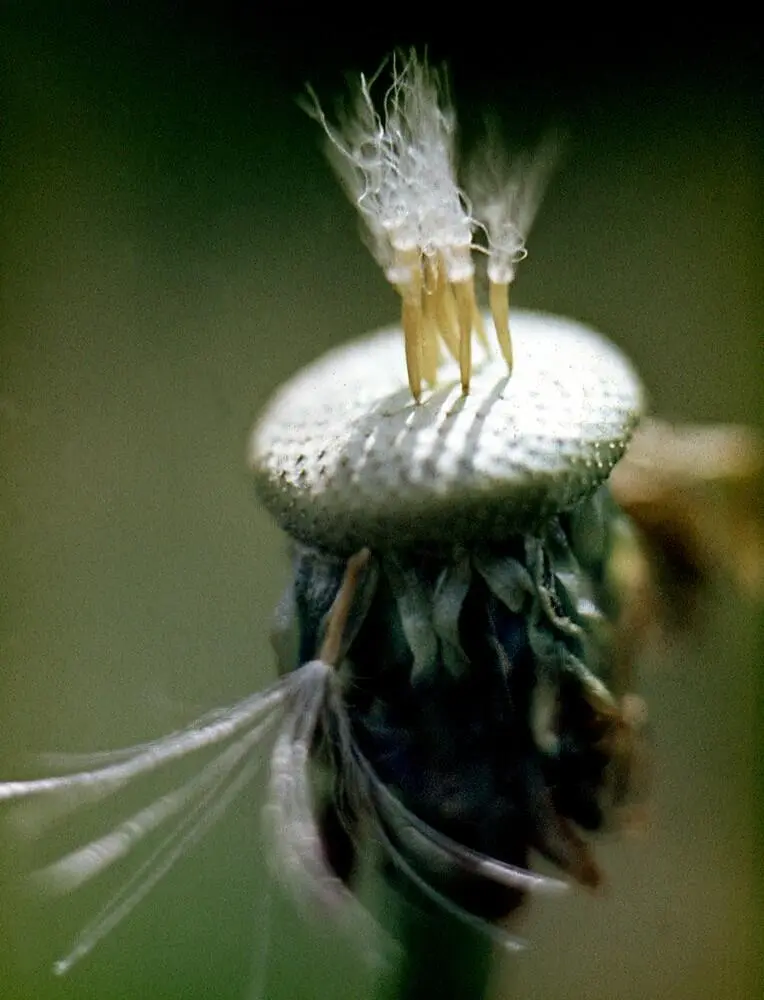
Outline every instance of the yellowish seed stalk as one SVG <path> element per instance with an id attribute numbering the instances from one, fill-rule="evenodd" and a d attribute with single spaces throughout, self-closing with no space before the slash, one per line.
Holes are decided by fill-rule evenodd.
<path id="1" fill-rule="evenodd" d="M 408 289 L 404 289 L 402 301 L 402 326 L 404 334 L 405 352 L 409 385 L 412 395 L 417 403 L 420 399 L 422 388 L 422 309 L 420 296 L 413 297 Z"/>
<path id="2" fill-rule="evenodd" d="M 445 273 L 445 267 L 442 259 L 438 259 L 435 266 L 437 270 L 436 283 L 434 293 L 434 308 L 438 331 L 447 349 L 455 361 L 459 362 L 459 329 L 456 306 L 453 294 Z"/>
<path id="3" fill-rule="evenodd" d="M 500 349 L 508 368 L 510 375 L 513 368 L 513 355 L 509 323 L 509 284 L 490 281 L 489 286 L 489 303 Z"/>
<path id="4" fill-rule="evenodd" d="M 402 299 L 402 308 L 401 323 L 404 334 L 405 352 L 409 385 L 413 398 L 418 402 L 421 396 L 423 369 L 422 295 L 423 283 L 422 259 L 418 248 L 396 251 L 396 269 L 408 274 L 408 280 L 398 282 L 395 286 Z"/>
<path id="5" fill-rule="evenodd" d="M 472 346 L 471 339 L 474 309 L 474 288 L 473 281 L 470 277 L 467 281 L 452 283 L 451 287 L 455 298 L 459 329 L 459 358 L 460 374 L 462 390 L 465 395 L 469 393 L 472 367 Z"/>
<path id="6" fill-rule="evenodd" d="M 482 346 L 486 353 L 490 353 L 490 349 L 482 313 L 477 303 L 474 293 L 474 284 L 473 286 L 473 325 Z"/>
<path id="7" fill-rule="evenodd" d="M 434 387 L 437 380 L 437 372 L 439 361 L 438 328 L 435 313 L 435 289 L 429 291 L 426 287 L 422 296 L 422 349 L 421 353 L 422 365 L 422 372 L 425 380 L 430 387 Z"/>
<path id="8" fill-rule="evenodd" d="M 418 302 L 414 302 L 408 298 L 404 298 L 401 313 L 401 322 L 406 350 L 406 368 L 408 372 L 410 393 L 418 403 L 422 394 L 421 330 L 422 322 L 422 305 Z"/>

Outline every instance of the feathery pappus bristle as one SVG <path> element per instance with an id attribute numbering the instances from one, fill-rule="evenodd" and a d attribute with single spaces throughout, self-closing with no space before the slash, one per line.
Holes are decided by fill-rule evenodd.
<path id="1" fill-rule="evenodd" d="M 526 241 L 558 156 L 560 141 L 554 133 L 545 137 L 533 153 L 521 155 L 510 161 L 498 137 L 496 126 L 489 128 L 486 143 L 472 162 L 468 173 L 467 186 L 475 217 L 485 233 L 487 244 L 487 273 L 489 284 L 489 303 L 500 347 L 511 371 L 513 361 L 509 323 L 509 286 L 513 282 L 517 266 L 527 255 Z"/>
<path id="2" fill-rule="evenodd" d="M 458 363 L 463 393 L 468 393 L 473 368 L 472 335 L 475 331 L 486 349 L 488 344 L 475 292 L 473 250 L 488 255 L 489 305 L 500 349 L 511 375 L 513 358 L 509 318 L 509 291 L 518 263 L 527 255 L 525 243 L 556 159 L 559 142 L 555 136 L 546 138 L 532 154 L 509 160 L 492 130 L 472 164 L 465 194 L 456 175 L 456 117 L 447 95 L 445 70 L 436 71 L 414 53 L 392 58 L 392 81 L 378 107 L 371 93 L 380 73 L 369 79 L 361 74 L 352 110 L 340 115 L 336 126 L 330 123 L 311 87 L 308 111 L 325 129 L 328 157 L 362 219 L 369 248 L 402 299 L 401 315 L 409 385 L 415 400 L 420 400 L 423 382 L 435 386 L 442 344 Z M 486 247 L 475 241 L 477 231 L 484 232 Z"/>
<path id="3" fill-rule="evenodd" d="M 473 258 L 475 221 L 456 175 L 455 139 L 456 119 L 446 95 L 445 77 L 414 54 L 392 58 L 392 81 L 377 111 L 371 92 L 374 81 L 361 76 L 352 114 L 343 115 L 336 126 L 329 123 L 312 89 L 309 110 L 327 134 L 329 158 L 363 219 L 371 251 L 400 295 L 409 384 L 414 398 L 419 400 L 423 382 L 435 385 L 441 341 L 459 364 L 463 391 L 468 392 L 472 367 L 471 339 L 473 331 L 485 342 L 482 318 L 475 298 Z"/>

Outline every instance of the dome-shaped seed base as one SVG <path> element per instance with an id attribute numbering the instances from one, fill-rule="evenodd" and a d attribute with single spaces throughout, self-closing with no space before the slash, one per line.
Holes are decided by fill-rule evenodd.
<path id="1" fill-rule="evenodd" d="M 518 310 L 512 318 L 516 363 L 510 379 L 500 358 L 478 357 L 468 397 L 461 394 L 458 367 L 450 360 L 439 367 L 437 386 L 416 404 L 409 394 L 400 329 L 386 329 L 333 351 L 301 371 L 276 394 L 252 434 L 250 459 L 260 496 L 285 530 L 297 538 L 344 554 L 366 545 L 379 548 L 495 541 L 535 526 L 594 492 L 624 452 L 642 408 L 642 387 L 626 358 L 603 337 L 570 320 Z"/>

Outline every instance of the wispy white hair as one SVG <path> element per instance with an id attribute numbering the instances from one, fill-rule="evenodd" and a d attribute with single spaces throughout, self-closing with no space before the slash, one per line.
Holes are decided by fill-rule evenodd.
<path id="1" fill-rule="evenodd" d="M 559 155 L 561 139 L 555 132 L 544 137 L 533 152 L 516 155 L 510 160 L 498 136 L 498 128 L 494 122 L 487 128 L 487 141 L 472 162 L 467 175 L 467 186 L 475 216 L 486 233 L 488 256 L 487 272 L 490 281 L 502 285 L 511 283 L 514 279 L 517 264 L 527 256 L 526 242 Z"/>
<path id="2" fill-rule="evenodd" d="M 375 81 L 362 75 L 352 112 L 341 116 L 337 125 L 331 125 L 312 90 L 309 111 L 321 124 L 327 136 L 329 157 L 365 224 L 371 249 L 392 284 L 401 285 L 409 281 L 408 255 L 433 257 L 442 253 L 449 281 L 465 281 L 474 274 L 470 253 L 473 223 L 464 196 L 455 178 L 455 116 L 446 96 L 444 76 L 413 54 L 393 59 L 393 80 L 378 112 L 370 92 Z"/>

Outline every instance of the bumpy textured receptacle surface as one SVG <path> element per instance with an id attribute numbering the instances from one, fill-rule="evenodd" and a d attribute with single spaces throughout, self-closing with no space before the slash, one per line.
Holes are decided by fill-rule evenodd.
<path id="1" fill-rule="evenodd" d="M 602 336 L 568 319 L 517 310 L 513 315 L 512 330 L 516 362 L 510 379 L 502 360 L 477 354 L 470 395 L 461 396 L 458 367 L 450 360 L 439 367 L 437 387 L 416 404 L 409 394 L 400 328 L 388 328 L 332 351 L 298 373 L 275 395 L 252 433 L 250 459 L 260 497 L 277 520 L 293 537 L 341 553 L 369 546 L 447 545 L 497 541 L 523 530 L 530 530 L 554 513 L 571 507 L 604 481 L 626 447 L 643 407 L 643 393 L 639 380 L 625 357 Z"/>

